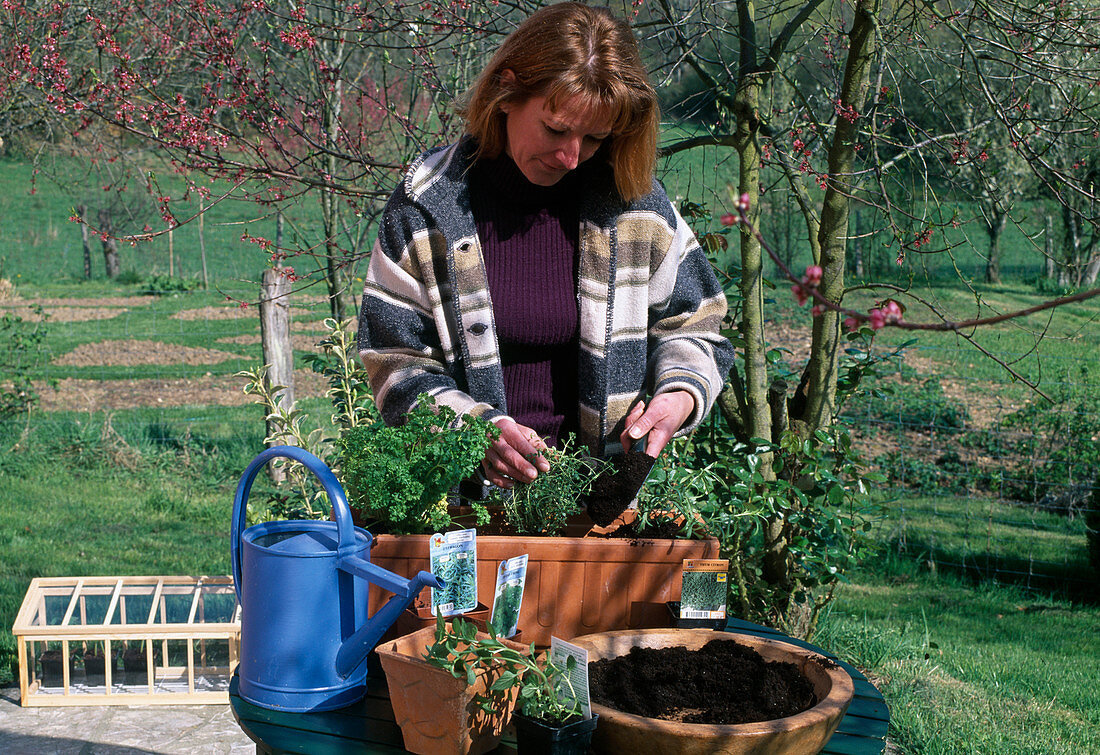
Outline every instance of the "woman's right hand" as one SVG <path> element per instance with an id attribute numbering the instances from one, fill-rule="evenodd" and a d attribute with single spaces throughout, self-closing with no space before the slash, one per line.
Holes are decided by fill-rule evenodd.
<path id="1" fill-rule="evenodd" d="M 532 482 L 539 472 L 549 472 L 549 463 L 540 452 L 548 447 L 534 430 L 506 417 L 494 422 L 501 431 L 499 437 L 493 441 L 482 462 L 482 470 L 487 480 L 498 487 L 509 489 L 517 482 Z"/>

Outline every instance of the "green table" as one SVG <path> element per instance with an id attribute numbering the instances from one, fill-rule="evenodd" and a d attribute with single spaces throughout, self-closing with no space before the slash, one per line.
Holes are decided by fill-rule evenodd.
<path id="1" fill-rule="evenodd" d="M 374 653 L 369 656 L 368 693 L 363 701 L 336 711 L 303 714 L 272 711 L 252 705 L 238 696 L 238 681 L 235 674 L 230 684 L 230 703 L 235 717 L 243 730 L 256 744 L 257 753 L 307 753 L 311 755 L 337 755 L 345 753 L 405 753 L 399 728 L 395 723 L 386 688 L 384 675 Z M 839 664 L 851 675 L 855 684 L 855 696 L 837 731 L 822 752 L 831 755 L 878 755 L 884 751 L 889 712 L 879 691 L 853 666 L 838 660 Z M 773 629 L 736 619 L 729 619 L 727 630 L 780 640 L 812 649 L 836 660 L 834 656 L 808 643 L 788 637 Z M 507 732 L 497 753 L 503 755 L 514 753 L 514 738 Z"/>

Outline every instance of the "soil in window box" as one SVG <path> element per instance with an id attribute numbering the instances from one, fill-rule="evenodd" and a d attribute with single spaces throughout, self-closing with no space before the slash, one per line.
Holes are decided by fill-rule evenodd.
<path id="1" fill-rule="evenodd" d="M 589 663 L 590 694 L 593 701 L 610 708 L 639 716 L 686 723 L 717 724 L 741 724 L 785 718 L 809 709 L 818 702 L 811 684 L 793 663 L 766 661 L 754 650 L 732 640 L 718 639 L 709 642 L 697 651 L 683 647 L 633 648 L 625 655 Z"/>

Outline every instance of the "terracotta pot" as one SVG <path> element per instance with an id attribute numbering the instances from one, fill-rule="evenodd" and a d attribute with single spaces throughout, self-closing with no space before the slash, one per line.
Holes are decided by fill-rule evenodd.
<path id="1" fill-rule="evenodd" d="M 548 725 L 539 720 L 516 713 L 512 720 L 516 730 L 517 750 L 520 755 L 587 755 L 592 738 L 597 726 L 599 716 L 595 715 L 590 719 L 582 719 L 559 726 Z"/>
<path id="2" fill-rule="evenodd" d="M 733 725 L 688 724 L 642 717 L 621 712 L 592 702 L 592 710 L 601 716 L 593 743 L 599 751 L 620 753 L 641 752 L 665 755 L 740 755 L 751 753 L 774 755 L 810 755 L 821 750 L 835 731 L 852 698 L 854 688 L 851 678 L 841 667 L 817 653 L 791 644 L 750 635 L 701 629 L 651 629 L 600 633 L 574 639 L 574 643 L 587 649 L 589 662 L 627 654 L 632 647 L 658 648 L 680 646 L 695 650 L 714 639 L 732 639 L 755 650 L 766 660 L 794 663 L 813 686 L 819 704 L 796 715 L 770 721 Z"/>
<path id="3" fill-rule="evenodd" d="M 484 602 L 492 597 L 499 562 L 526 553 L 529 558 L 519 625 L 525 642 L 548 646 L 552 634 L 565 640 L 582 634 L 619 629 L 669 626 L 669 616 L 666 602 L 680 599 L 680 573 L 684 559 L 718 558 L 717 540 L 689 540 L 606 538 L 597 535 L 613 528 L 590 527 L 585 537 L 537 537 L 513 535 L 477 536 L 478 597 Z M 370 554 L 372 562 L 399 574 L 407 575 L 429 569 L 428 535 L 382 535 L 376 536 Z M 370 585 L 370 603 L 372 613 L 390 596 L 378 586 Z"/>
<path id="4" fill-rule="evenodd" d="M 516 702 L 514 693 L 491 712 L 484 711 L 472 701 L 475 695 L 484 693 L 495 681 L 497 674 L 479 673 L 473 686 L 468 686 L 465 679 L 457 679 L 448 672 L 430 665 L 422 657 L 434 639 L 434 627 L 430 627 L 380 645 L 376 649 L 386 675 L 389 694 L 396 721 L 401 728 L 405 749 L 421 755 L 477 755 L 496 748 Z M 521 652 L 527 649 L 521 645 L 503 640 L 508 645 Z M 488 637 L 480 632 L 478 637 Z"/>

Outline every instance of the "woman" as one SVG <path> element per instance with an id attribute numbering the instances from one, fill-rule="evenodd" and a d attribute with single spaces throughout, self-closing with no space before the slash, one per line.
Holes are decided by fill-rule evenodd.
<path id="1" fill-rule="evenodd" d="M 694 429 L 708 412 L 732 363 L 732 347 L 717 331 L 727 308 L 724 295 L 693 235 L 653 178 L 659 110 L 629 27 L 605 10 L 568 2 L 540 8 L 507 38 L 473 87 L 465 109 L 466 133 L 458 143 L 427 152 L 412 165 L 387 205 L 367 275 L 360 318 L 359 349 L 384 420 L 396 424 L 424 392 L 457 410 L 494 421 L 502 431 L 481 464 L 487 482 L 506 488 L 550 469 L 540 450 L 573 433 L 596 454 L 608 455 L 646 436 L 646 452 L 656 457 L 671 438 Z"/>

